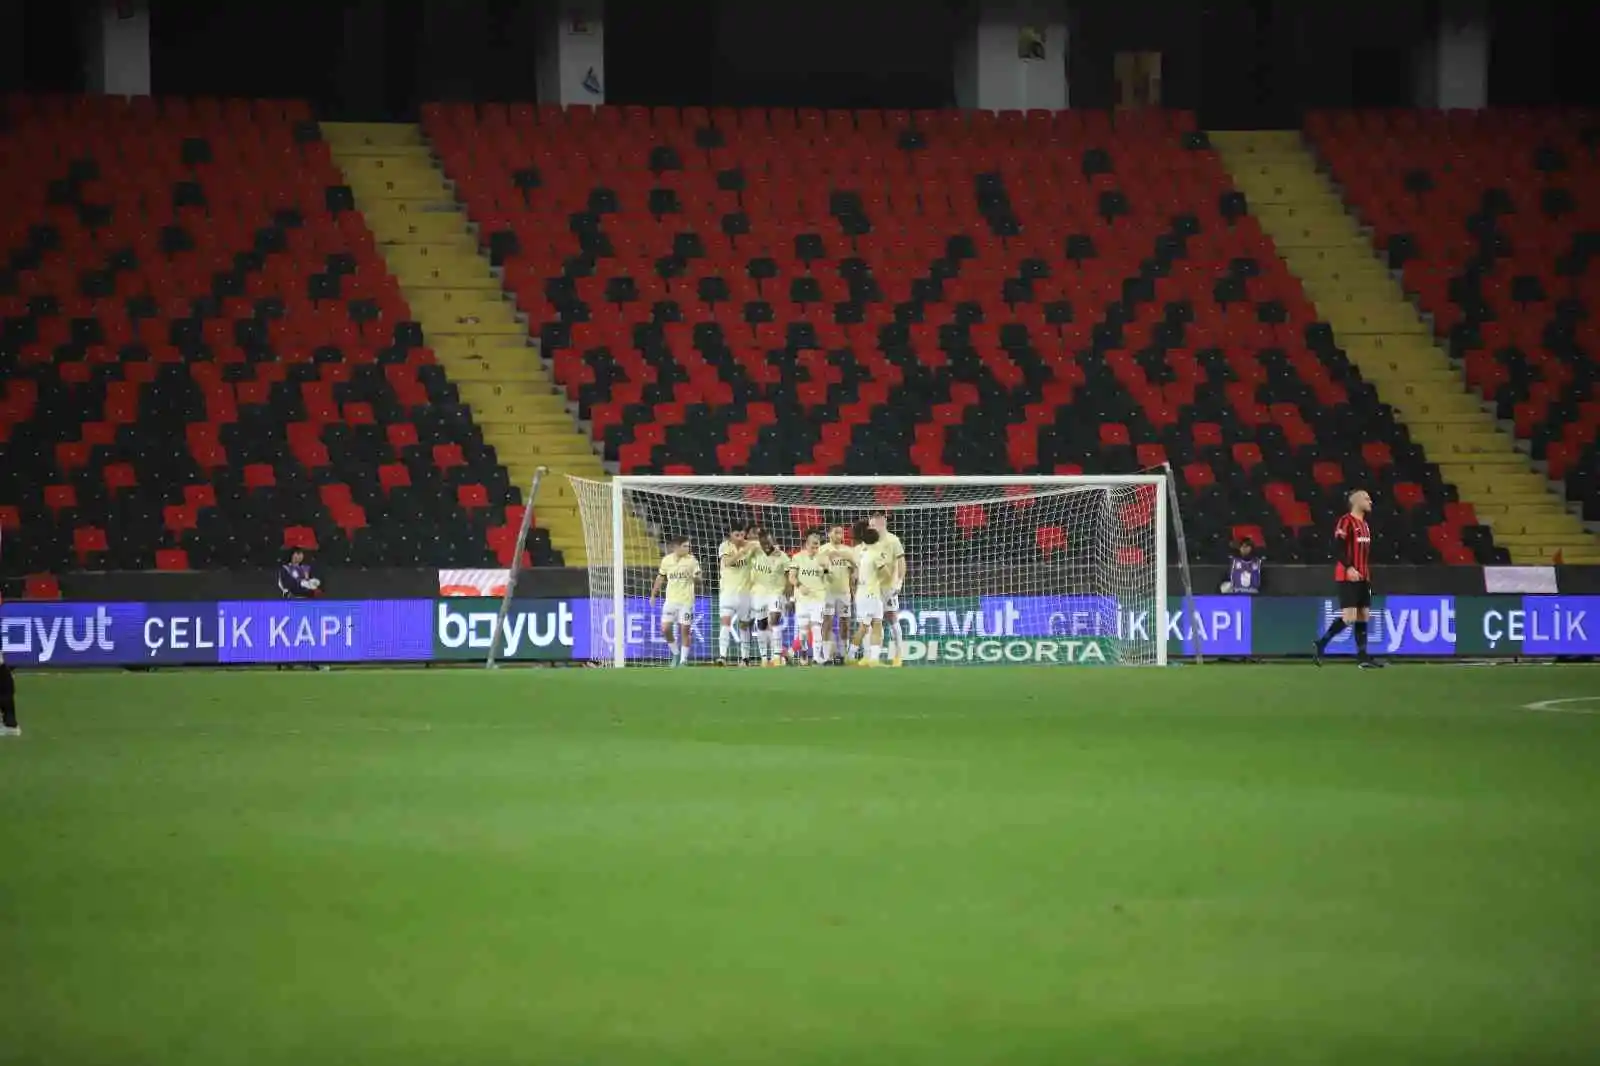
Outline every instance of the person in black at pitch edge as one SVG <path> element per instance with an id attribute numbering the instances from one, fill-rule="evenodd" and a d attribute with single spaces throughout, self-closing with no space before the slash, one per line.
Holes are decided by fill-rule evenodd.
<path id="1" fill-rule="evenodd" d="M 21 731 L 16 712 L 14 671 L 5 663 L 3 648 L 0 648 L 0 738 L 15 737 L 21 736 Z"/>
<path id="2" fill-rule="evenodd" d="M 0 737 L 20 737 L 22 732 L 16 714 L 15 684 L 13 671 L 4 661 L 3 652 L 0 652 Z"/>
<path id="3" fill-rule="evenodd" d="M 298 547 L 291 550 L 287 561 L 281 566 L 278 579 L 278 585 L 280 592 L 285 599 L 305 599 L 314 597 L 319 594 L 320 580 L 314 577 L 307 561 L 304 549 Z"/>
<path id="4" fill-rule="evenodd" d="M 278 587 L 284 599 L 289 600 L 311 599 L 320 595 L 321 580 L 314 576 L 304 548 L 296 547 L 290 550 L 288 560 L 279 568 Z M 324 671 L 331 669 L 325 664 L 314 664 L 313 669 Z M 292 665 L 279 665 L 279 670 L 294 669 Z"/>

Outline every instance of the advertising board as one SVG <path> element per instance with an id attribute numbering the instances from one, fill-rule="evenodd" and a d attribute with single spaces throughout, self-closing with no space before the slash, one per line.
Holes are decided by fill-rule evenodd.
<path id="1" fill-rule="evenodd" d="M 499 600 L 440 596 L 426 599 L 184 602 L 6 602 L 0 609 L 0 648 L 12 665 L 60 667 L 328 663 L 467 662 L 485 659 Z M 1533 595 L 1433 596 L 1378 596 L 1369 635 L 1373 653 L 1390 657 L 1600 656 L 1600 596 Z M 919 660 L 984 662 L 999 640 L 1091 641 L 1099 651 L 1115 650 L 1118 641 L 1150 639 L 1163 625 L 1147 608 L 1125 608 L 1109 598 L 1061 596 L 904 600 L 899 625 Z M 1201 596 L 1187 613 L 1178 597 L 1171 600 L 1164 630 L 1171 657 L 1190 655 L 1197 637 L 1205 654 L 1216 658 L 1304 655 L 1339 606 L 1326 597 Z M 553 662 L 610 658 L 618 632 L 607 602 L 579 598 L 517 600 L 509 612 L 498 653 L 507 661 Z M 643 598 L 626 600 L 620 631 L 629 658 L 665 658 L 657 615 Z M 718 626 L 713 602 L 700 599 L 693 628 L 696 658 L 712 658 Z M 1348 631 L 1328 648 L 1332 656 L 1354 654 Z M 1034 643 L 1030 655 L 1041 656 L 1045 643 Z"/>

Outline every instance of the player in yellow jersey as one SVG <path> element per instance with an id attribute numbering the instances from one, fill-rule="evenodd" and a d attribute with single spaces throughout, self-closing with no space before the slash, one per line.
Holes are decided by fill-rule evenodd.
<path id="1" fill-rule="evenodd" d="M 885 640 L 893 666 L 901 666 L 901 635 L 898 625 L 899 599 L 906 573 L 906 565 L 904 549 L 899 537 L 887 529 L 887 511 L 878 511 L 870 516 L 869 523 L 878 534 L 880 550 L 886 555 L 892 568 L 892 573 L 882 589 Z"/>
<path id="2" fill-rule="evenodd" d="M 758 530 L 757 535 L 761 553 L 752 557 L 752 612 L 758 658 L 764 665 L 779 666 L 783 661 L 783 645 L 781 637 L 786 604 L 788 556 L 777 548 L 770 535 Z"/>
<path id="3" fill-rule="evenodd" d="M 732 526 L 718 549 L 720 618 L 718 664 L 726 665 L 732 646 L 737 645 L 741 661 L 746 657 L 746 643 L 750 618 L 751 562 L 758 545 L 748 537 L 745 526 Z"/>
<path id="4" fill-rule="evenodd" d="M 828 564 L 828 589 L 823 611 L 823 637 L 825 658 L 829 662 L 842 661 L 851 637 L 852 587 L 855 565 L 853 548 L 846 544 L 846 528 L 841 524 L 835 524 L 829 528 L 827 541 L 820 549 Z"/>
<path id="5" fill-rule="evenodd" d="M 855 603 L 856 634 L 853 642 L 862 652 L 858 666 L 876 666 L 879 662 L 883 631 L 883 607 L 882 592 L 893 572 L 892 563 L 880 544 L 878 532 L 864 520 L 856 523 L 852 530 L 855 547 L 857 581 Z"/>
<path id="6" fill-rule="evenodd" d="M 795 607 L 795 625 L 797 640 L 802 633 L 810 638 L 813 664 L 822 665 L 829 661 L 825 654 L 823 627 L 829 590 L 830 559 L 823 549 L 821 531 L 815 529 L 808 532 L 804 548 L 791 557 L 788 568 L 789 578 L 794 591 Z"/>
<path id="7" fill-rule="evenodd" d="M 670 666 L 688 665 L 692 649 L 696 589 L 701 577 L 700 563 L 691 552 L 689 537 L 675 537 L 668 542 L 668 554 L 662 559 L 649 601 L 652 610 L 664 587 L 666 594 L 660 623 L 662 636 L 669 646 Z"/>

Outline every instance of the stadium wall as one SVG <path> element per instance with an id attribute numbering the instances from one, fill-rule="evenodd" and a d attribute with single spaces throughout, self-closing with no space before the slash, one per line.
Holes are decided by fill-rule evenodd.
<path id="1" fill-rule="evenodd" d="M 147 0 L 103 0 L 84 10 L 87 63 L 86 81 L 89 92 L 129 96 L 150 94 L 152 90 L 150 38 L 151 14 Z"/>
<path id="2" fill-rule="evenodd" d="M 956 32 L 954 64 L 956 106 L 994 111 L 1009 109 L 1062 109 L 1068 107 L 1070 94 L 1066 59 L 1068 36 L 1067 4 L 1054 0 L 989 0 Z M 1038 51 L 1023 55 L 1024 36 Z"/>
<path id="3" fill-rule="evenodd" d="M 122 571 L 66 574 L 59 578 L 63 598 L 72 601 L 122 601 L 181 602 L 277 599 L 275 571 Z M 1600 567 L 1460 567 L 1384 566 L 1381 572 L 1381 590 L 1398 594 L 1471 596 L 1494 592 L 1555 593 L 1566 595 L 1600 595 Z M 458 588 L 457 595 L 470 587 L 485 595 L 498 594 L 506 579 L 504 570 L 348 569 L 319 567 L 317 571 L 330 595 L 351 599 L 423 598 L 438 595 L 445 589 Z M 530 598 L 572 598 L 588 595 L 588 571 L 576 568 L 532 568 L 519 574 L 519 591 Z M 1328 591 L 1329 572 L 1326 566 L 1275 565 L 1268 562 L 1263 583 L 1267 595 L 1320 596 Z M 1227 566 L 1207 564 L 1191 567 L 1196 593 L 1216 593 L 1228 576 Z M 22 598 L 23 582 L 14 579 L 0 584 L 8 601 Z M 1175 567 L 1169 572 L 1168 588 L 1182 589 L 1182 573 Z M 996 583 L 999 588 L 1017 587 L 1018 582 Z M 1033 582 L 1033 587 L 1049 588 L 1049 583 Z"/>

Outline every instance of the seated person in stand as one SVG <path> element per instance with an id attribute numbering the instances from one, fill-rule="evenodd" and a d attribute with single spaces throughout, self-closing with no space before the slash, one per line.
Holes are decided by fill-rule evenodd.
<path id="1" fill-rule="evenodd" d="M 1235 548 L 1234 554 L 1230 562 L 1229 579 L 1220 587 L 1223 593 L 1255 595 L 1261 591 L 1262 573 L 1264 558 L 1256 553 L 1252 541 L 1247 537 L 1241 539 Z"/>
<path id="2" fill-rule="evenodd" d="M 293 548 L 287 562 L 279 568 L 278 587 L 283 597 L 287 599 L 298 599 L 311 598 L 320 595 L 320 580 L 313 576 L 310 565 L 306 560 L 306 554 L 303 548 Z"/>

